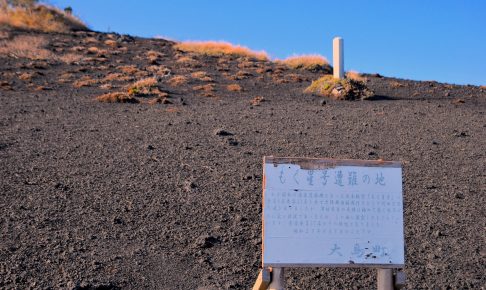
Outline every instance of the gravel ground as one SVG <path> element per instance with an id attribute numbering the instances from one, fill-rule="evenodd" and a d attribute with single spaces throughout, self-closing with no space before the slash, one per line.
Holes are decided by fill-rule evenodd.
<path id="1" fill-rule="evenodd" d="M 78 46 L 85 48 L 95 46 L 108 51 L 72 64 L 49 60 L 33 60 L 0 55 L 0 289 L 249 289 L 256 277 L 261 263 L 261 211 L 262 157 L 267 155 L 305 157 L 399 160 L 403 163 L 407 289 L 485 289 L 485 255 L 486 89 L 473 86 L 459 86 L 428 82 L 419 82 L 368 75 L 368 85 L 378 95 L 371 101 L 333 101 L 301 93 L 321 73 L 293 70 L 278 71 L 278 65 L 270 63 L 249 64 L 244 60 L 228 57 L 221 69 L 221 58 L 197 56 L 172 50 L 171 42 L 91 32 L 71 34 L 46 34 L 7 30 L 11 40 L 16 34 L 47 38 L 47 50 L 59 54 Z M 160 88 L 169 93 L 170 104 L 100 103 L 93 98 L 107 91 L 98 82 L 77 88 L 72 84 L 83 77 L 99 80 L 110 73 L 117 73 L 122 65 L 135 65 L 142 73 L 151 65 L 168 67 L 173 75 L 187 75 L 195 71 L 206 71 L 216 88 L 211 98 L 192 88 L 205 82 L 191 79 L 186 85 L 170 86 L 166 78 L 160 79 Z M 368 289 L 376 287 L 376 272 L 370 269 L 341 269 L 309 268 L 287 270 L 288 289 Z M 160 51 L 158 62 L 150 64 L 143 55 L 149 50 Z M 228 78 L 242 69 L 252 74 L 241 80 Z M 242 92 L 226 91 L 225 84 L 241 84 Z M 115 50 L 103 44 L 106 39 L 115 39 L 120 45 Z M 197 62 L 188 65 L 175 60 L 188 55 Z M 256 95 L 265 98 L 259 105 L 249 104 Z M 123 81 L 114 81 L 111 91 L 123 88 Z M 21 73 L 34 73 L 34 78 L 21 80 Z M 255 71 L 262 67 L 272 69 L 261 74 Z M 218 130 L 225 130 L 233 135 L 222 136 Z M 91 55 L 79 49 L 78 53 L 87 58 Z M 62 81 L 64 73 L 69 73 L 68 81 Z"/>

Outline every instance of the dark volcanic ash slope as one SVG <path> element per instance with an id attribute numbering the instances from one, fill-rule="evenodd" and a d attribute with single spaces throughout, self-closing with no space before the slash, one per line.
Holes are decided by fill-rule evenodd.
<path id="1" fill-rule="evenodd" d="M 0 57 L 0 289 L 248 289 L 254 281 L 261 261 L 261 185 L 262 157 L 266 155 L 398 160 L 404 163 L 404 180 L 407 289 L 439 288 L 462 289 L 479 289 L 485 285 L 485 163 L 486 93 L 482 88 L 400 80 L 368 76 L 368 84 L 377 94 L 375 101 L 337 102 L 302 94 L 303 89 L 321 74 L 288 69 L 276 64 L 229 57 L 205 57 L 174 51 L 170 42 L 88 32 L 72 34 L 39 34 L 8 30 L 1 36 L 11 40 L 18 36 L 44 37 L 48 58 L 33 61 L 11 53 Z M 375 272 L 370 269 L 290 269 L 286 276 L 289 289 L 330 289 L 375 288 Z M 169 94 L 170 103 L 149 105 L 141 95 L 139 104 L 100 103 L 94 97 L 107 92 L 123 91 L 128 83 L 151 76 L 158 78 L 160 90 Z M 243 90 L 234 92 L 226 89 L 228 84 L 239 84 Z M 186 76 L 185 83 L 174 84 L 173 76 Z M 265 100 L 258 105 L 249 104 L 257 95 Z M 203 79 L 200 71 L 204 71 L 213 80 Z M 232 135 L 221 136 L 218 130 L 229 131 Z"/>

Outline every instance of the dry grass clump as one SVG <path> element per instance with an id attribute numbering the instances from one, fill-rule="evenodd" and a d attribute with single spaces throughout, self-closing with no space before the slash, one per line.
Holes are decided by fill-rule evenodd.
<path id="1" fill-rule="evenodd" d="M 321 96 L 328 97 L 332 99 L 341 100 L 362 100 L 371 97 L 374 93 L 362 82 L 350 79 L 337 79 L 330 75 L 326 75 L 314 81 L 313 81 L 311 85 L 305 89 L 304 93 L 309 93 Z"/>
<path id="2" fill-rule="evenodd" d="M 8 6 L 3 9 L 0 9 L 0 24 L 23 29 L 37 30 L 47 32 L 66 32 L 74 30 L 87 30 L 86 25 L 79 20 L 79 19 L 56 8 L 43 5 L 36 5 L 38 6 L 26 7 L 22 7 L 18 6 L 14 7 Z"/>
<path id="3" fill-rule="evenodd" d="M 162 65 L 153 65 L 146 67 L 146 69 L 149 73 L 150 72 L 156 76 L 163 77 L 169 77 L 171 74 L 171 70 L 168 68 Z"/>
<path id="4" fill-rule="evenodd" d="M 228 91 L 237 92 L 241 92 L 243 90 L 241 86 L 237 84 L 229 84 L 231 85 L 227 85 L 226 88 Z"/>
<path id="5" fill-rule="evenodd" d="M 130 95 L 126 93 L 118 92 L 112 92 L 110 93 L 106 93 L 95 98 L 100 102 L 111 103 L 139 103 L 139 100 Z"/>
<path id="6" fill-rule="evenodd" d="M 299 83 L 305 81 L 309 80 L 308 79 L 298 74 L 290 73 L 292 74 L 278 75 L 273 76 L 273 81 L 276 83 L 282 84 L 283 83 Z"/>
<path id="7" fill-rule="evenodd" d="M 195 92 L 196 91 L 213 92 L 215 89 L 214 85 L 210 84 L 205 84 L 207 85 L 201 85 L 195 86 L 192 88 Z"/>
<path id="8" fill-rule="evenodd" d="M 142 79 L 128 86 L 128 94 L 131 95 L 135 96 L 142 95 L 147 95 L 151 94 L 156 93 L 158 92 L 157 85 L 158 84 L 157 79 L 152 77 L 153 78 L 150 78 Z"/>
<path id="9" fill-rule="evenodd" d="M 21 74 L 17 77 L 21 80 L 26 81 L 31 81 L 36 75 L 40 75 L 36 72 L 26 72 Z"/>
<path id="10" fill-rule="evenodd" d="M 75 88 L 79 88 L 87 86 L 91 86 L 98 83 L 98 80 L 92 78 L 88 76 L 85 76 L 80 79 L 75 81 L 73 84 L 73 85 Z"/>
<path id="11" fill-rule="evenodd" d="M 189 56 L 182 56 L 177 58 L 176 62 L 181 63 L 194 63 L 198 61 Z"/>
<path id="12" fill-rule="evenodd" d="M 164 55 L 165 54 L 152 50 L 151 50 L 146 53 L 147 58 L 151 64 L 156 64 Z"/>
<path id="13" fill-rule="evenodd" d="M 292 56 L 287 58 L 283 60 L 278 60 L 277 62 L 285 65 L 293 69 L 303 69 L 311 71 L 316 71 L 325 70 L 330 68 L 328 60 L 324 57 L 320 55 L 298 55 Z"/>
<path id="14" fill-rule="evenodd" d="M 240 59 L 240 61 L 237 65 L 237 67 L 241 69 L 252 68 L 256 68 L 258 67 L 260 63 L 254 61 L 250 59 L 244 58 L 242 59 Z"/>
<path id="15" fill-rule="evenodd" d="M 104 44 L 111 47 L 115 47 L 115 48 L 119 46 L 118 42 L 114 40 L 110 39 L 107 40 L 106 41 L 105 39 Z"/>
<path id="16" fill-rule="evenodd" d="M 231 77 L 234 80 L 241 80 L 250 78 L 250 77 L 254 75 L 250 72 L 241 70 L 236 73 L 236 74 Z"/>
<path id="17" fill-rule="evenodd" d="M 257 96 L 253 98 L 250 102 L 251 105 L 254 106 L 258 106 L 263 102 L 265 101 L 264 97 L 260 96 Z"/>
<path id="18" fill-rule="evenodd" d="M 210 82 L 211 82 L 214 80 L 210 77 L 209 77 L 205 71 L 199 71 L 191 74 L 191 77 L 197 79 L 201 81 Z"/>
<path id="19" fill-rule="evenodd" d="M 72 73 L 62 73 L 59 77 L 58 82 L 61 83 L 66 83 L 71 82 L 71 81 L 74 76 L 74 74 Z"/>
<path id="20" fill-rule="evenodd" d="M 255 72 L 259 74 L 263 74 L 268 72 L 272 72 L 274 70 L 270 67 L 264 66 L 266 67 L 261 67 L 256 69 Z"/>
<path id="21" fill-rule="evenodd" d="M 175 76 L 168 80 L 168 84 L 171 86 L 179 86 L 187 83 L 188 80 L 187 77 L 183 76 Z"/>
<path id="22" fill-rule="evenodd" d="M 161 92 L 157 97 L 150 99 L 147 103 L 151 105 L 159 104 L 172 104 L 172 102 L 168 99 L 169 95 L 167 93 L 163 92 Z"/>
<path id="23" fill-rule="evenodd" d="M 82 56 L 77 54 L 72 53 L 68 53 L 58 57 L 60 58 L 58 59 L 67 64 L 75 64 L 82 60 L 83 58 Z"/>
<path id="24" fill-rule="evenodd" d="M 198 68 L 202 66 L 202 64 L 198 61 L 192 57 L 188 56 L 182 56 L 177 58 L 176 63 L 180 64 L 181 66 L 188 67 Z"/>
<path id="25" fill-rule="evenodd" d="M 253 51 L 246 47 L 238 45 L 234 45 L 228 42 L 208 41 L 200 42 L 202 41 L 188 41 L 175 44 L 174 48 L 182 51 L 199 53 L 205 55 L 217 55 L 215 56 L 224 55 L 231 55 L 247 57 L 254 58 L 260 60 L 268 60 L 268 56 L 266 52 L 262 51 Z"/>
<path id="26" fill-rule="evenodd" d="M 102 79 L 101 78 L 101 82 L 104 83 L 116 81 L 124 82 L 133 80 L 133 78 L 132 76 L 128 76 L 121 73 L 111 73 L 107 75 Z"/>
<path id="27" fill-rule="evenodd" d="M 138 73 L 140 70 L 134 65 L 126 65 L 122 66 L 118 66 L 117 69 L 126 74 L 131 75 Z"/>
<path id="28" fill-rule="evenodd" d="M 365 82 L 368 80 L 359 73 L 359 72 L 350 70 L 352 71 L 350 71 L 346 72 L 346 78 L 351 79 L 356 81 Z"/>
<path id="29" fill-rule="evenodd" d="M 90 47 L 87 49 L 87 53 L 90 54 L 97 54 L 101 51 L 100 50 L 98 47 L 92 46 L 94 47 Z"/>
<path id="30" fill-rule="evenodd" d="M 56 57 L 53 53 L 43 47 L 49 42 L 43 37 L 39 36 L 26 36 L 22 35 L 14 38 L 13 40 L 3 41 L 0 42 L 0 55 L 5 55 L 16 58 L 25 58 L 33 60 L 42 60 L 55 59 Z"/>
<path id="31" fill-rule="evenodd" d="M 393 88 L 398 88 L 405 87 L 405 85 L 397 81 L 392 81 L 388 84 Z"/>
<path id="32" fill-rule="evenodd" d="M 106 83 L 102 84 L 98 87 L 104 90 L 110 90 L 114 88 L 114 86 L 110 83 Z"/>

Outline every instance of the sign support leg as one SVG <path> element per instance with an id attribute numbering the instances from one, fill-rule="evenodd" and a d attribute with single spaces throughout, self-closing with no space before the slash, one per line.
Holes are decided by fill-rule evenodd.
<path id="1" fill-rule="evenodd" d="M 393 269 L 378 269 L 377 272 L 377 289 L 380 290 L 392 290 L 394 289 L 393 282 Z"/>
<path id="2" fill-rule="evenodd" d="M 268 290 L 285 290 L 284 272 L 284 268 L 272 268 L 271 282 L 268 288 Z"/>
<path id="3" fill-rule="evenodd" d="M 264 269 L 260 270 L 259 274 L 255 283 L 252 289 L 253 290 L 266 290 L 268 287 L 271 280 L 271 276 L 270 272 L 268 268 L 262 268 Z"/>

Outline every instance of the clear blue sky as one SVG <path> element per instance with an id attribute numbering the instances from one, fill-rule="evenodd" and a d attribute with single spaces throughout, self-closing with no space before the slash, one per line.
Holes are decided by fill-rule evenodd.
<path id="1" fill-rule="evenodd" d="M 147 0 L 50 0 L 46 2 L 62 8 L 71 5 L 75 14 L 85 21 L 92 29 L 99 31 L 109 31 L 146 37 L 163 36 L 176 40 L 223 40 L 247 46 L 253 49 L 267 51 L 271 57 L 282 58 L 295 54 L 320 53 L 332 61 L 332 37 L 343 36 L 345 47 L 345 68 L 365 72 L 418 80 L 435 80 L 448 83 L 486 85 L 486 0 L 430 1 L 426 0 L 336 1 L 263 1 L 249 0 L 233 1 L 216 0 L 206 1 L 184 0 L 163 1 Z"/>

